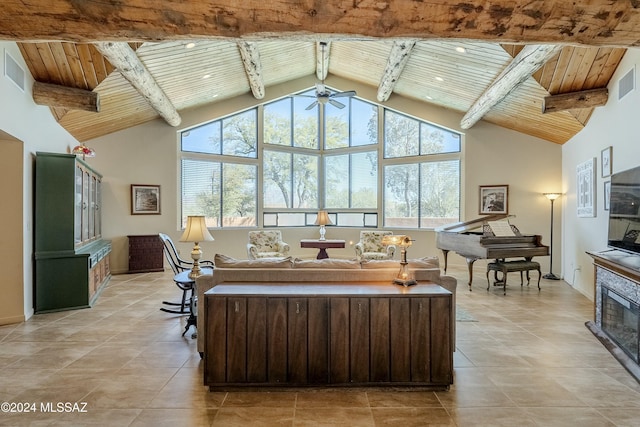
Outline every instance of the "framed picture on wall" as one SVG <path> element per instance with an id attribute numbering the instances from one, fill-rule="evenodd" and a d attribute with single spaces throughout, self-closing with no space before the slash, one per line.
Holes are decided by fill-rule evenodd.
<path id="1" fill-rule="evenodd" d="M 577 217 L 596 217 L 595 201 L 596 193 L 595 183 L 596 177 L 595 173 L 596 165 L 596 159 L 595 157 L 578 165 L 576 169 L 577 189 Z"/>
<path id="2" fill-rule="evenodd" d="M 161 213 L 160 186 L 158 185 L 149 185 L 131 184 L 131 215 L 152 215 Z"/>
<path id="3" fill-rule="evenodd" d="M 508 185 L 499 185 L 495 186 L 479 186 L 479 199 L 480 203 L 479 210 L 479 214 L 508 214 Z"/>
<path id="4" fill-rule="evenodd" d="M 601 174 L 603 178 L 612 175 L 612 147 L 610 146 L 601 151 Z"/>

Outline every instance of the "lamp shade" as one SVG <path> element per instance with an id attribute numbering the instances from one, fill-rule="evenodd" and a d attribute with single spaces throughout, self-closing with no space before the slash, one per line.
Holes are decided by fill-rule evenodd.
<path id="1" fill-rule="evenodd" d="M 322 210 L 318 212 L 316 221 L 315 221 L 314 225 L 333 225 L 328 215 L 327 211 Z"/>
<path id="2" fill-rule="evenodd" d="M 555 200 L 561 196 L 561 193 L 543 193 L 545 197 L 546 197 L 550 200 Z"/>
<path id="3" fill-rule="evenodd" d="M 209 232 L 206 225 L 204 216 L 188 216 L 187 221 L 186 227 L 184 232 L 179 241 L 186 242 L 194 242 L 213 241 L 214 239 Z"/>
<path id="4" fill-rule="evenodd" d="M 400 246 L 407 247 L 412 245 L 412 241 L 409 235 L 385 235 L 382 240 L 382 245 L 395 245 Z"/>
<path id="5" fill-rule="evenodd" d="M 75 155 L 81 155 L 84 157 L 95 157 L 95 150 L 91 148 L 87 147 L 86 147 L 83 142 L 82 144 L 78 145 L 73 148 L 71 153 Z"/>

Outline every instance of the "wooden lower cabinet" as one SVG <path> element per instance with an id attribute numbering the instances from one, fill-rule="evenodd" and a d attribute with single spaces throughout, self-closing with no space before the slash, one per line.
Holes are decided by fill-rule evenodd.
<path id="1" fill-rule="evenodd" d="M 268 285 L 244 284 L 220 284 L 205 294 L 206 341 L 204 383 L 212 388 L 228 386 L 367 385 L 415 385 L 448 388 L 453 379 L 453 346 L 450 340 L 452 294 L 438 285 L 422 284 L 409 288 L 402 288 L 385 283 L 364 285 L 312 285 L 298 284 Z"/>
<path id="2" fill-rule="evenodd" d="M 35 264 L 36 268 L 34 297 L 35 303 L 35 313 L 40 313 L 91 307 L 94 303 L 103 287 L 107 284 L 111 277 L 109 265 L 109 257 L 111 250 L 111 242 L 103 240 L 99 240 L 73 253 L 61 251 L 42 253 L 36 253 Z"/>
<path id="3" fill-rule="evenodd" d="M 158 234 L 152 235 L 127 235 L 129 243 L 129 262 L 128 273 L 157 272 L 164 271 L 164 260 L 163 255 L 164 245 Z"/>

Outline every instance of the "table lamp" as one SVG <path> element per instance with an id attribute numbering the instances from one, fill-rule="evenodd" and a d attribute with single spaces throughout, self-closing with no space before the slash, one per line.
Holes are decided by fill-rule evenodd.
<path id="1" fill-rule="evenodd" d="M 322 241 L 326 240 L 325 235 L 325 225 L 333 225 L 328 215 L 327 211 L 323 210 L 322 210 L 318 212 L 316 221 L 315 221 L 314 225 L 320 225 L 320 236 L 319 240 Z"/>
<path id="2" fill-rule="evenodd" d="M 181 242 L 193 242 L 194 246 L 191 252 L 191 257 L 193 260 L 193 265 L 190 273 L 189 274 L 189 278 L 194 279 L 202 274 L 199 262 L 202 252 L 198 242 L 207 241 L 213 241 L 214 239 L 209 232 L 206 225 L 204 216 L 187 216 L 187 224 L 184 232 L 180 239 Z"/>
<path id="3" fill-rule="evenodd" d="M 397 276 L 393 281 L 393 283 L 405 286 L 409 286 L 417 284 L 416 280 L 412 276 L 407 266 L 408 262 L 406 256 L 406 248 L 411 245 L 413 240 L 408 235 L 385 235 L 382 240 L 382 245 L 393 245 L 400 246 L 401 250 L 401 257 L 400 264 L 401 266 Z"/>

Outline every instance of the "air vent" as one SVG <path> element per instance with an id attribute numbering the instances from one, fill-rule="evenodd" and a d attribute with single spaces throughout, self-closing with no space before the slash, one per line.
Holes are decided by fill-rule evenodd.
<path id="1" fill-rule="evenodd" d="M 13 82 L 24 92 L 25 84 L 25 72 L 23 68 L 19 65 L 9 53 L 5 49 L 5 76 Z"/>
<path id="2" fill-rule="evenodd" d="M 618 82 L 618 100 L 620 100 L 627 94 L 635 89 L 635 66 L 621 78 Z"/>

